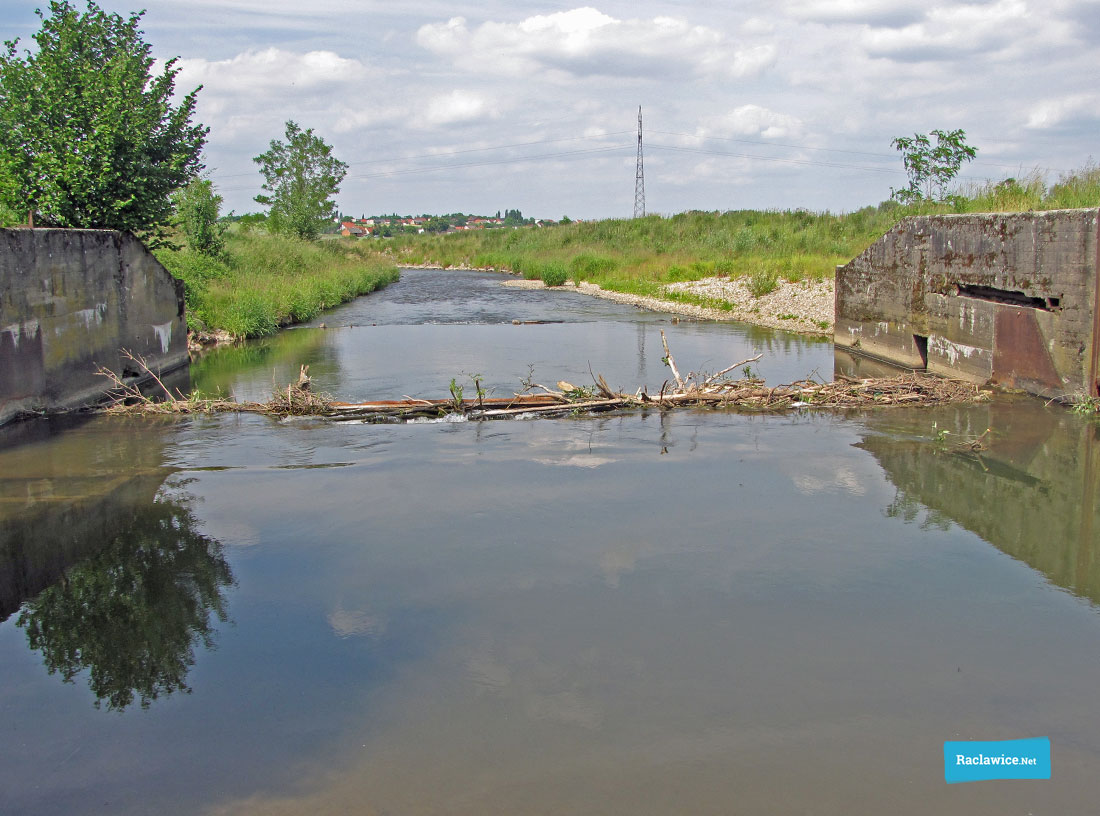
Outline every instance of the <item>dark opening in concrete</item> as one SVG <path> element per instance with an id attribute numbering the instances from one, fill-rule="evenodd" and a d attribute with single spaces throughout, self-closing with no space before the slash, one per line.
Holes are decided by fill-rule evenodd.
<path id="1" fill-rule="evenodd" d="M 915 347 L 921 361 L 920 368 L 927 369 L 928 361 L 928 337 L 914 334 L 913 337 Z"/>
<path id="2" fill-rule="evenodd" d="M 1029 296 L 1022 292 L 1001 289 L 994 287 L 978 285 L 958 284 L 958 296 L 977 299 L 995 303 L 1033 308 L 1050 311 L 1060 308 L 1060 298 L 1053 298 L 1047 299 Z"/>

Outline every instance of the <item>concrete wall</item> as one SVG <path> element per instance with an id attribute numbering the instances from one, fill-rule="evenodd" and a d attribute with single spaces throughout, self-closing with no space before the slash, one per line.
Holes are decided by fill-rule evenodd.
<path id="1" fill-rule="evenodd" d="M 99 365 L 123 376 L 140 379 L 142 373 L 119 353 L 123 348 L 144 357 L 155 372 L 168 372 L 188 363 L 182 282 L 175 280 L 138 240 L 128 233 L 94 230 L 0 229 L 0 425 L 23 412 L 61 410 L 94 402 L 102 397 L 109 382 L 94 373 Z"/>
<path id="2" fill-rule="evenodd" d="M 837 270 L 835 344 L 896 363 L 983 383 L 989 382 L 1045 396 L 1098 393 L 1098 260 L 1100 209 L 1023 213 L 907 217 L 860 256 Z"/>

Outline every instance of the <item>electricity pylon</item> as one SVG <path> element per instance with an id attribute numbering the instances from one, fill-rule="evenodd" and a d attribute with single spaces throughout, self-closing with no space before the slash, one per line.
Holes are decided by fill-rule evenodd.
<path id="1" fill-rule="evenodd" d="M 642 109 L 639 105 L 638 118 L 638 129 L 635 196 L 634 203 L 634 218 L 645 217 L 645 202 L 643 156 L 642 135 Z"/>

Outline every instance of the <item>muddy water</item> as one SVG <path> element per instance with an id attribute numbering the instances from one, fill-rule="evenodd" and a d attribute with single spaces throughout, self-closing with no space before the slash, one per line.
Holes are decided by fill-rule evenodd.
<path id="1" fill-rule="evenodd" d="M 1100 426 L 1029 400 L 999 400 L 992 405 L 936 410 L 764 417 L 708 412 L 516 422 L 373 426 L 229 416 L 166 422 L 97 419 L 58 432 L 38 426 L 5 433 L 0 456 L 0 615 L 0 813 L 253 814 L 1092 813 L 1100 754 L 1100 562 L 1097 545 Z M 413 272 L 392 289 L 326 316 L 327 329 L 304 329 L 207 359 L 193 372 L 197 383 L 241 394 L 261 392 L 307 361 L 317 381 L 340 396 L 439 396 L 451 378 L 481 372 L 495 389 L 510 388 L 534 363 L 536 380 L 583 379 L 589 362 L 615 384 L 660 386 L 663 327 L 682 367 L 718 367 L 762 349 L 761 370 L 774 382 L 833 367 L 830 347 L 735 327 L 683 323 L 566 293 L 526 293 L 505 301 L 486 276 Z M 944 785 L 942 742 L 1036 737 L 1052 738 L 1053 780 Z M 989 451 L 963 455 L 952 443 L 993 428 Z M 513 327 L 511 319 L 565 321 Z"/>

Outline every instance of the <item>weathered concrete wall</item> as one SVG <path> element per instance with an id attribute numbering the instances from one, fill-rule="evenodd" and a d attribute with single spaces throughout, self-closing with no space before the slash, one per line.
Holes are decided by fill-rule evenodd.
<path id="1" fill-rule="evenodd" d="M 852 262 L 837 269 L 835 344 L 896 363 L 982 383 L 991 382 L 1045 396 L 1059 396 L 1081 392 L 1097 395 L 1098 277 L 1100 209 L 1024 213 L 908 217 Z"/>
<path id="2" fill-rule="evenodd" d="M 138 240 L 128 233 L 101 230 L 1 229 L 0 234 L 0 425 L 22 412 L 67 409 L 96 401 L 104 394 L 108 380 L 94 373 L 99 365 L 122 376 L 140 378 L 141 372 L 120 354 L 123 348 L 143 357 L 158 374 L 187 364 L 186 331 L 182 282 L 175 280 Z"/>

